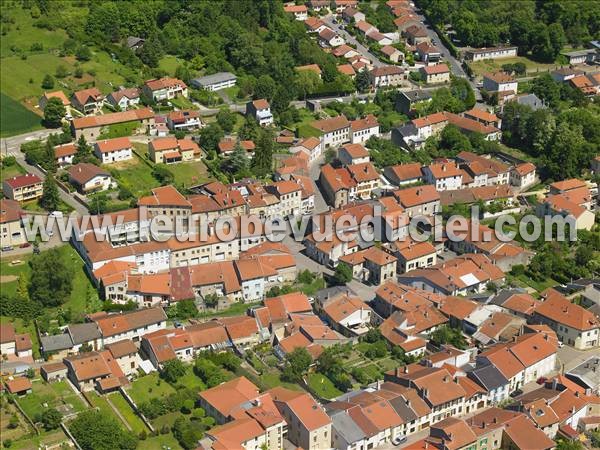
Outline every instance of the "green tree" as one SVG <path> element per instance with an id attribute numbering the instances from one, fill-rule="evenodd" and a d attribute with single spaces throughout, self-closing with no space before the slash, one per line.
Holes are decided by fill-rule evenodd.
<path id="1" fill-rule="evenodd" d="M 225 381 L 225 377 L 223 373 L 220 368 L 215 365 L 212 361 L 202 358 L 198 358 L 195 362 L 194 367 L 194 371 L 197 376 L 205 383 L 207 387 L 212 387 L 217 385 Z"/>
<path id="2" fill-rule="evenodd" d="M 63 78 L 67 77 L 69 73 L 67 67 L 61 64 L 59 65 L 58 65 L 55 72 L 55 76 L 58 78 Z"/>
<path id="3" fill-rule="evenodd" d="M 312 362 L 312 357 L 306 348 L 302 347 L 298 347 L 285 356 L 285 365 L 281 375 L 288 381 L 296 383 L 301 382 L 302 376 L 306 373 Z"/>
<path id="4" fill-rule="evenodd" d="M 221 109 L 216 116 L 217 122 L 221 128 L 225 133 L 231 133 L 233 130 L 237 120 L 236 118 L 236 114 L 231 112 L 227 109 Z"/>
<path id="5" fill-rule="evenodd" d="M 239 142 L 237 142 L 233 151 L 228 159 L 227 164 L 231 172 L 235 174 L 240 174 L 241 177 L 246 176 L 249 166 L 250 161 L 249 160 L 245 150 L 241 146 Z"/>
<path id="6" fill-rule="evenodd" d="M 45 430 L 47 431 L 55 429 L 59 427 L 62 420 L 62 415 L 59 411 L 54 408 L 48 408 L 42 413 L 41 417 L 41 421 L 43 425 Z"/>
<path id="7" fill-rule="evenodd" d="M 165 164 L 156 164 L 152 169 L 151 175 L 160 182 L 162 186 L 169 185 L 174 182 L 174 177 L 173 173 L 169 170 Z"/>
<path id="8" fill-rule="evenodd" d="M 29 300 L 28 285 L 28 281 L 27 276 L 24 272 L 20 272 L 17 281 L 17 288 L 16 293 L 18 298 L 25 300 Z"/>
<path id="9" fill-rule="evenodd" d="M 139 58 L 147 65 L 152 68 L 158 67 L 159 60 L 163 55 L 164 53 L 162 45 L 158 37 L 154 35 L 145 41 L 143 46 L 139 52 Z"/>
<path id="10" fill-rule="evenodd" d="M 356 75 L 355 80 L 356 90 L 360 92 L 365 92 L 369 91 L 371 86 L 371 82 L 370 77 L 368 71 L 364 70 L 362 71 L 361 71 Z"/>
<path id="11" fill-rule="evenodd" d="M 33 302 L 38 302 L 47 307 L 55 307 L 60 305 L 68 299 L 72 290 L 72 282 L 74 275 L 67 267 L 63 261 L 60 252 L 55 249 L 51 249 L 35 256 L 30 261 L 31 273 L 31 277 L 29 285 L 29 296 Z"/>
<path id="12" fill-rule="evenodd" d="M 261 75 L 257 80 L 254 90 L 254 97 L 257 99 L 266 99 L 271 102 L 275 94 L 277 87 L 277 83 L 268 75 Z"/>
<path id="13" fill-rule="evenodd" d="M 125 431 L 113 416 L 107 415 L 102 412 L 92 409 L 80 413 L 69 425 L 69 429 L 75 438 L 80 447 L 84 450 L 112 450 L 116 449 L 125 450 L 134 450 L 137 446 L 137 438 L 131 433 Z"/>
<path id="14" fill-rule="evenodd" d="M 216 151 L 218 143 L 223 139 L 224 135 L 223 129 L 221 127 L 218 123 L 212 123 L 200 130 L 200 137 L 199 141 L 200 145 L 207 153 L 212 151 Z"/>
<path id="15" fill-rule="evenodd" d="M 310 70 L 303 70 L 297 73 L 295 82 L 296 88 L 300 98 L 306 100 L 307 96 L 315 92 L 320 84 L 321 84 L 321 80 L 318 75 L 314 72 Z"/>
<path id="16" fill-rule="evenodd" d="M 191 450 L 198 447 L 198 442 L 203 436 L 203 427 L 195 422 L 197 421 L 191 421 L 183 417 L 178 417 L 173 424 L 173 435 L 185 450 Z"/>
<path id="17" fill-rule="evenodd" d="M 468 346 L 465 338 L 461 331 L 461 330 L 449 327 L 448 325 L 442 325 L 435 330 L 431 335 L 431 342 L 438 346 L 445 344 L 449 344 L 459 349 L 464 349 Z"/>
<path id="18" fill-rule="evenodd" d="M 43 79 L 42 82 L 41 87 L 44 89 L 53 89 L 55 85 L 55 83 L 54 79 L 50 74 L 46 74 Z"/>
<path id="19" fill-rule="evenodd" d="M 162 369 L 160 373 L 161 377 L 167 381 L 167 382 L 174 383 L 186 373 L 186 368 L 183 362 L 176 358 L 165 362 Z"/>
<path id="20" fill-rule="evenodd" d="M 47 211 L 53 211 L 57 210 L 60 203 L 60 197 L 57 185 L 54 176 L 51 172 L 48 172 L 44 181 L 43 186 L 43 191 L 42 195 L 40 199 L 40 205 Z"/>
<path id="21" fill-rule="evenodd" d="M 90 50 L 88 46 L 84 45 L 82 45 L 77 48 L 75 55 L 77 60 L 80 61 L 88 61 L 90 60 L 92 55 Z"/>
<path id="22" fill-rule="evenodd" d="M 334 278 L 335 283 L 341 285 L 346 284 L 351 281 L 353 277 L 352 268 L 347 264 L 343 262 L 339 262 L 335 269 Z"/>
<path id="23" fill-rule="evenodd" d="M 182 320 L 193 318 L 197 317 L 199 312 L 193 299 L 188 299 L 177 302 L 176 309 L 177 317 Z"/>
<path id="24" fill-rule="evenodd" d="M 189 83 L 192 78 L 192 74 L 187 65 L 179 65 L 176 69 L 175 73 L 175 77 L 185 82 L 185 83 Z"/>
<path id="25" fill-rule="evenodd" d="M 61 126 L 62 120 L 66 113 L 66 110 L 60 99 L 54 97 L 49 99 L 44 110 L 44 125 L 49 128 L 57 128 Z"/>
<path id="26" fill-rule="evenodd" d="M 273 163 L 273 153 L 274 141 L 273 132 L 269 129 L 263 129 L 260 133 L 252 163 L 252 168 L 255 174 L 262 177 L 272 173 Z"/>
<path id="27" fill-rule="evenodd" d="M 84 136 L 82 134 L 77 142 L 76 147 L 76 153 L 73 160 L 75 164 L 82 162 L 89 162 L 93 161 L 92 152 L 92 146 L 88 144 Z"/>

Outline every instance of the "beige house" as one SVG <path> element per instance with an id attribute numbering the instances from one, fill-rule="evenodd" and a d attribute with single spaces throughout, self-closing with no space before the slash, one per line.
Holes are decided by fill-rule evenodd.
<path id="1" fill-rule="evenodd" d="M 446 64 L 436 64 L 438 65 L 424 66 L 419 69 L 421 76 L 425 82 L 425 83 L 430 84 L 448 83 L 450 80 L 450 70 Z"/>
<path id="2" fill-rule="evenodd" d="M 168 164 L 193 160 L 201 156 L 201 151 L 196 143 L 189 139 L 181 139 L 179 140 L 174 137 L 162 137 L 151 141 L 148 146 L 149 158 L 156 163 L 163 163 Z"/>
<path id="3" fill-rule="evenodd" d="M 397 266 L 398 273 L 404 273 L 416 269 L 430 267 L 437 263 L 437 255 L 435 247 L 428 241 L 419 242 L 408 239 L 393 242 L 391 245 L 391 249 L 398 261 Z"/>
<path id="4" fill-rule="evenodd" d="M 533 319 L 535 322 L 547 325 L 555 331 L 559 340 L 565 344 L 573 347 L 579 350 L 586 350 L 600 347 L 600 320 L 591 312 L 578 305 L 571 302 L 556 290 L 551 288 L 541 293 L 543 303 L 536 308 L 533 315 Z"/>
<path id="5" fill-rule="evenodd" d="M 345 255 L 339 258 L 340 261 L 345 263 L 352 268 L 354 278 L 364 282 L 369 282 L 374 285 L 378 286 L 386 281 L 394 278 L 397 264 L 396 257 L 389 253 L 374 246 L 369 248 Z"/>
<path id="6" fill-rule="evenodd" d="M 20 202 L 32 200 L 36 199 L 42 196 L 43 190 L 43 182 L 41 178 L 34 174 L 28 173 L 26 174 L 6 179 L 3 183 L 3 193 L 8 198 Z"/>
<path id="7" fill-rule="evenodd" d="M 310 450 L 318 450 L 331 448 L 332 430 L 332 425 L 331 420 L 310 394 L 290 390 L 283 387 L 277 387 L 268 391 L 272 398 L 277 408 L 284 418 L 288 425 L 288 429 L 287 438 L 295 445 L 303 449 Z"/>
<path id="8" fill-rule="evenodd" d="M 19 203 L 15 200 L 3 199 L 0 202 L 0 233 L 1 247 L 15 247 L 23 244 L 27 242 L 25 234 L 22 228 L 21 219 L 22 211 Z"/>

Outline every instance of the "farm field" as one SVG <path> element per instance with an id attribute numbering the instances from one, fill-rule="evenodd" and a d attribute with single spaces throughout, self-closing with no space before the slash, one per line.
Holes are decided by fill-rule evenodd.
<path id="1" fill-rule="evenodd" d="M 6 137 L 24 133 L 42 128 L 41 121 L 41 117 L 26 108 L 21 104 L 3 93 L 0 93 L 0 137 Z"/>

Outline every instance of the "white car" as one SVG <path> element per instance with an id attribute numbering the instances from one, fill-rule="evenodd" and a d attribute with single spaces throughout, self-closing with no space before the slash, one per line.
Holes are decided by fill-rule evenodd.
<path id="1" fill-rule="evenodd" d="M 558 347 L 560 348 L 564 347 L 564 343 L 562 341 L 558 340 Z"/>
<path id="2" fill-rule="evenodd" d="M 62 211 L 54 211 L 50 213 L 49 212 L 49 217 L 62 218 L 63 216 L 63 215 Z"/>

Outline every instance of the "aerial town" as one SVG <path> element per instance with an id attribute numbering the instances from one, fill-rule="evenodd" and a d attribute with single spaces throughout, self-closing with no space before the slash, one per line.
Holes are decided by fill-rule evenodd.
<path id="1" fill-rule="evenodd" d="M 27 450 L 328 450 L 582 450 L 600 447 L 600 0 L 189 0 L 5 0 L 0 7 L 0 167 L 0 448 Z"/>

